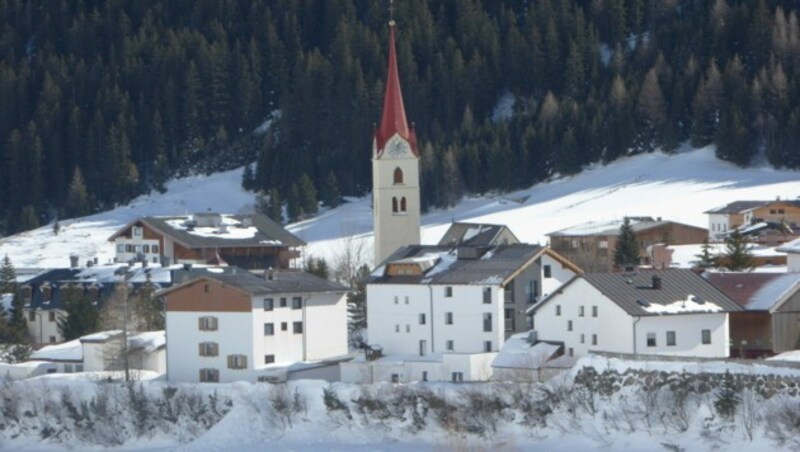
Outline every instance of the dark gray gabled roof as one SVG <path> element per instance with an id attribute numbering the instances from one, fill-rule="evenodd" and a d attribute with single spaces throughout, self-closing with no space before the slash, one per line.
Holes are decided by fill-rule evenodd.
<path id="1" fill-rule="evenodd" d="M 347 287 L 305 272 L 288 270 L 272 272 L 272 279 L 265 278 L 264 275 L 257 275 L 244 269 L 238 269 L 235 273 L 213 274 L 206 274 L 199 279 L 209 279 L 218 281 L 224 284 L 241 290 L 251 295 L 306 293 L 342 292 L 350 291 Z M 158 294 L 165 294 L 198 280 L 196 279 L 187 283 L 163 291 Z"/>
<path id="2" fill-rule="evenodd" d="M 453 222 L 437 245 L 442 246 L 490 246 L 503 244 L 498 242 L 504 235 L 509 242 L 507 244 L 520 243 L 519 239 L 504 225 L 469 223 Z"/>
<path id="3" fill-rule="evenodd" d="M 735 312 L 743 310 L 739 305 L 695 272 L 687 269 L 665 269 L 632 273 L 587 273 L 577 276 L 529 311 L 535 311 L 545 304 L 559 297 L 569 285 L 582 278 L 632 316 L 644 316 L 678 314 L 690 314 L 706 312 Z M 661 278 L 661 289 L 653 288 L 653 276 Z M 677 308 L 671 311 L 667 306 Z"/>
<path id="4" fill-rule="evenodd" d="M 761 206 L 771 201 L 754 201 L 750 200 L 748 201 L 736 201 L 723 206 L 712 209 L 703 213 L 710 214 L 721 214 L 740 213 Z"/>
<path id="5" fill-rule="evenodd" d="M 377 269 L 373 272 L 373 276 L 368 283 L 379 284 L 472 284 L 499 285 L 531 261 L 543 250 L 542 246 L 526 244 L 514 244 L 489 247 L 478 259 L 458 259 L 456 249 L 444 246 L 414 245 L 399 248 Z M 388 264 L 401 262 L 421 262 L 419 261 L 433 262 L 432 266 L 421 276 L 386 276 L 383 271 Z"/>
<path id="6" fill-rule="evenodd" d="M 201 248 L 259 247 L 282 247 L 305 246 L 305 242 L 285 229 L 279 224 L 262 214 L 254 214 L 250 215 L 223 215 L 236 221 L 239 225 L 227 226 L 231 230 L 242 227 L 254 227 L 256 231 L 251 238 L 236 238 L 224 237 L 224 233 L 218 236 L 210 235 L 200 235 L 186 227 L 174 227 L 175 222 L 187 221 L 190 216 L 152 217 L 143 217 L 127 225 L 119 230 L 108 239 L 112 241 L 136 223 L 140 221 L 163 234 L 168 236 L 187 247 L 192 249 Z M 247 222 L 251 224 L 246 226 Z"/>
<path id="7" fill-rule="evenodd" d="M 618 236 L 620 233 L 620 228 L 623 224 L 625 220 L 613 220 L 609 221 L 591 221 L 546 234 L 547 236 L 556 237 L 575 237 L 579 236 L 584 237 L 597 236 L 601 237 L 612 236 Z M 629 217 L 632 229 L 636 233 L 644 232 L 653 229 L 665 226 L 675 225 L 693 229 L 704 230 L 704 228 L 668 220 L 654 220 L 648 217 Z"/>

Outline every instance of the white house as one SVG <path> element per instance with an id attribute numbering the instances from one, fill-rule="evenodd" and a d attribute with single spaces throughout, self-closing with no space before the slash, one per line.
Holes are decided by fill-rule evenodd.
<path id="1" fill-rule="evenodd" d="M 356 361 L 342 364 L 342 380 L 347 381 L 393 381 L 438 380 L 471 381 L 488 380 L 491 376 L 491 361 L 509 335 L 529 329 L 524 317 L 526 308 L 536 302 L 543 291 L 550 291 L 579 272 L 576 267 L 548 248 L 524 244 L 510 244 L 484 247 L 410 246 L 400 248 L 381 266 L 374 271 L 367 285 L 367 317 L 369 342 L 373 347 L 382 349 L 383 357 L 373 361 Z"/>
<path id="2" fill-rule="evenodd" d="M 213 274 L 192 280 L 158 293 L 165 298 L 167 341 L 167 379 L 172 382 L 203 382 L 256 381 L 260 379 L 287 379 L 294 370 L 304 370 L 307 377 L 315 374 L 308 369 L 318 369 L 316 377 L 338 379 L 338 372 L 327 369 L 319 362 L 334 361 L 347 353 L 347 330 L 346 287 L 304 272 L 294 271 L 269 271 L 262 277 L 239 268 L 237 273 Z M 338 361 L 328 366 L 338 370 Z"/>
<path id="3" fill-rule="evenodd" d="M 59 344 L 45 346 L 31 354 L 31 360 L 51 364 L 45 371 L 51 373 L 97 372 L 123 369 L 121 362 L 122 350 L 120 343 L 122 336 L 122 331 L 112 330 L 89 334 L 77 339 Z M 134 371 L 148 371 L 163 375 L 166 371 L 165 331 L 131 333 L 128 337 L 128 360 L 129 368 Z"/>
<path id="4" fill-rule="evenodd" d="M 775 249 L 776 251 L 786 253 L 787 255 L 787 272 L 800 272 L 800 239 L 796 239 L 781 246 Z"/>
<path id="5" fill-rule="evenodd" d="M 593 351 L 704 357 L 729 357 L 729 312 L 742 311 L 741 307 L 696 273 L 681 268 L 637 273 L 586 273 L 575 277 L 563 287 L 529 310 L 534 316 L 534 326 L 538 339 L 564 344 L 567 356 L 579 357 Z"/>

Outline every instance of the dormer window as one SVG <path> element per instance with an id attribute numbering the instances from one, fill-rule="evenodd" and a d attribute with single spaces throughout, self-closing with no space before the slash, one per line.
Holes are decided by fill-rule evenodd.
<path id="1" fill-rule="evenodd" d="M 402 170 L 398 167 L 394 169 L 393 182 L 395 185 L 402 184 L 404 183 Z"/>

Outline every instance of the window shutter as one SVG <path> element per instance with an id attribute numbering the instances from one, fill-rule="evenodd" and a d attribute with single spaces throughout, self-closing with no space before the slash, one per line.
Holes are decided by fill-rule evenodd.
<path id="1" fill-rule="evenodd" d="M 198 352 L 200 356 L 201 356 L 205 355 L 203 354 L 204 348 L 203 343 L 199 343 L 198 346 Z"/>
<path id="2" fill-rule="evenodd" d="M 198 328 L 199 330 L 203 330 L 203 317 L 199 317 L 198 320 Z"/>

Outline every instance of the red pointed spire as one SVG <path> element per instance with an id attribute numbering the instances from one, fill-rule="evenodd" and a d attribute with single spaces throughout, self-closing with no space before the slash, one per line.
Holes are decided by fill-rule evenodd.
<path id="1" fill-rule="evenodd" d="M 375 133 L 377 155 L 381 154 L 387 141 L 396 133 L 408 141 L 415 155 L 417 155 L 416 138 L 413 129 L 408 126 L 404 106 L 397 65 L 394 31 L 395 27 L 393 19 L 389 24 L 390 32 L 388 70 L 381 125 Z"/>

